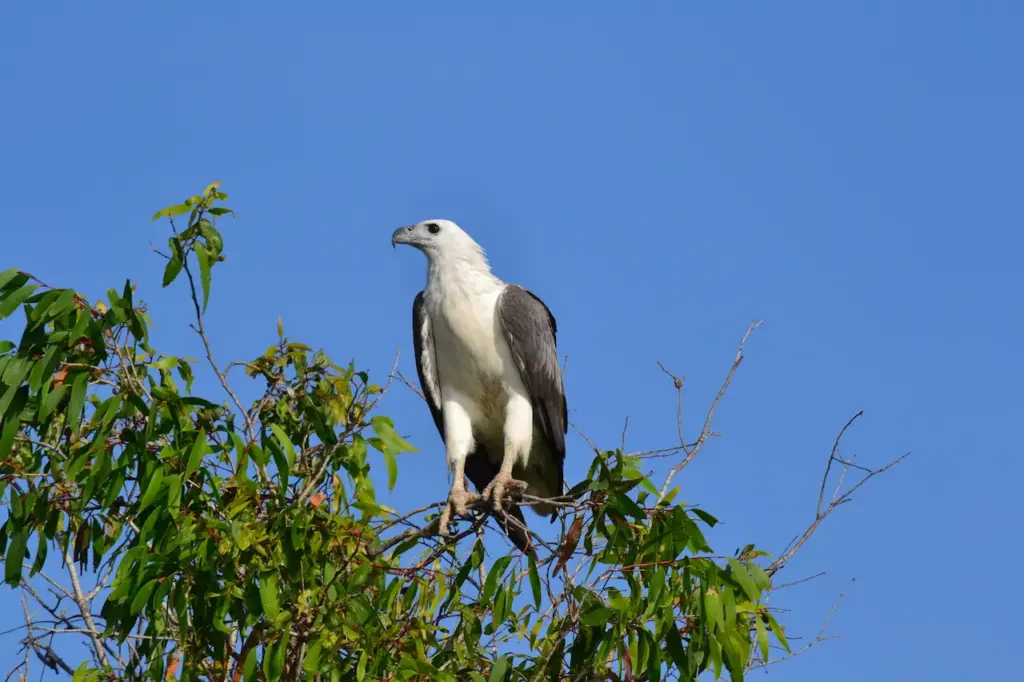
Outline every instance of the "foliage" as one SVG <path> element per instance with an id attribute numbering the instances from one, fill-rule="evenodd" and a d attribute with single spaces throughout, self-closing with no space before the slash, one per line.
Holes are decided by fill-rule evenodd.
<path id="1" fill-rule="evenodd" d="M 370 471 L 375 466 L 393 487 L 401 454 L 415 450 L 375 408 L 386 387 L 371 382 L 367 374 L 287 337 L 279 321 L 277 341 L 250 362 L 217 365 L 203 324 L 214 269 L 225 257 L 217 220 L 232 215 L 216 182 L 199 194 L 155 214 L 171 223 L 162 286 L 185 282 L 206 362 L 162 353 L 150 343 L 151 322 L 132 282 L 107 292 L 107 301 L 90 302 L 73 290 L 50 287 L 19 269 L 0 273 L 0 318 L 22 313 L 25 322 L 19 341 L 0 341 L 0 493 L 8 506 L 0 537 L 6 584 L 24 589 L 21 675 L 35 664 L 85 680 L 119 679 L 246 680 L 306 679 L 355 680 L 691 680 L 702 674 L 741 680 L 745 671 L 789 647 L 783 629 L 765 603 L 774 569 L 752 545 L 725 556 L 714 553 L 705 535 L 717 520 L 704 510 L 673 503 L 675 490 L 659 489 L 640 470 L 640 457 L 595 449 L 588 476 L 558 500 L 565 534 L 556 545 L 534 536 L 541 552 L 536 560 L 517 553 L 489 558 L 479 534 L 486 517 L 478 511 L 451 536 L 437 535 L 438 504 L 402 514 L 379 503 Z M 239 399 L 229 374 L 239 368 L 263 387 L 248 406 Z M 220 404 L 193 391 L 197 373 L 216 379 L 226 398 Z M 73 637 L 88 645 L 89 660 L 69 659 Z M 710 416 L 697 444 L 678 448 L 688 463 L 709 433 Z"/>

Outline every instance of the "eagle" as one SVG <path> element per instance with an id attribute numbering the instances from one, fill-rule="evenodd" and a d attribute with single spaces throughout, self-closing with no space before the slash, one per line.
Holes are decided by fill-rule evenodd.
<path id="1" fill-rule="evenodd" d="M 445 448 L 447 464 L 454 477 L 440 521 L 440 531 L 447 534 L 453 514 L 467 516 L 468 507 L 484 497 L 485 507 L 519 550 L 533 553 L 523 513 L 511 493 L 529 491 L 532 497 L 548 499 L 561 495 L 568 423 L 563 379 L 556 348 L 557 323 L 553 314 L 540 298 L 522 286 L 507 283 L 492 274 L 484 249 L 453 221 L 434 218 L 393 231 L 392 245 L 412 245 L 427 257 L 427 286 L 414 297 L 412 312 L 415 359 L 420 385 Z M 531 505 L 535 513 L 555 519 L 555 505 L 539 501 Z M 466 490 L 465 477 L 473 483 L 476 493 Z"/>

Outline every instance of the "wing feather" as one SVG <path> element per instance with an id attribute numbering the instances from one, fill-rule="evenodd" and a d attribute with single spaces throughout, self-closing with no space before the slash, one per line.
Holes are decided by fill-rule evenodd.
<path id="1" fill-rule="evenodd" d="M 558 491 L 562 488 L 565 451 L 565 436 L 567 432 L 567 407 L 557 352 L 557 323 L 552 313 L 539 297 L 519 285 L 508 285 L 499 297 L 497 308 L 510 349 L 519 369 L 520 375 L 530 395 L 534 411 L 534 421 L 557 464 L 558 476 Z"/>
<path id="2" fill-rule="evenodd" d="M 434 421 L 443 442 L 445 438 L 441 394 L 440 381 L 437 371 L 436 355 L 430 319 L 424 304 L 424 292 L 420 291 L 414 299 L 413 310 L 413 332 L 414 350 L 419 381 Z"/>

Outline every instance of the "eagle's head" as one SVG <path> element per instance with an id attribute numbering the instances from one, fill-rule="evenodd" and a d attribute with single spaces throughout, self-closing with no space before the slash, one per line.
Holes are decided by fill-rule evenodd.
<path id="1" fill-rule="evenodd" d="M 446 260 L 479 260 L 486 262 L 482 247 L 453 221 L 442 219 L 429 219 L 413 225 L 396 229 L 392 236 L 392 245 L 406 244 L 421 250 L 431 261 Z"/>

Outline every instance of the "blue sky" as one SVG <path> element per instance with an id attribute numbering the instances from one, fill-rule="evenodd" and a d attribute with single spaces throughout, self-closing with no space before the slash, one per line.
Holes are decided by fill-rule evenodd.
<path id="1" fill-rule="evenodd" d="M 829 627 L 840 637 L 772 670 L 776 680 L 985 679 L 1011 668 L 1022 598 L 1014 583 L 1022 554 L 1019 427 L 1024 417 L 1024 363 L 1014 347 L 1024 328 L 1019 300 L 1024 99 L 1024 7 L 1016 3 L 920 2 L 838 3 L 520 3 L 501 11 L 471 3 L 401 3 L 345 10 L 340 3 L 190 3 L 121 7 L 82 3 L 5 3 L 0 11 L 0 199 L 3 203 L 1 268 L 16 267 L 95 297 L 131 277 L 150 305 L 165 352 L 199 354 L 181 287 L 160 290 L 160 266 L 147 245 L 166 236 L 148 217 L 215 180 L 223 181 L 239 219 L 223 224 L 229 258 L 217 271 L 208 324 L 220 359 L 251 358 L 273 341 L 278 314 L 290 334 L 385 377 L 400 346 L 402 371 L 413 377 L 409 308 L 426 275 L 421 255 L 389 246 L 393 228 L 430 217 L 453 218 L 486 247 L 496 274 L 538 292 L 558 317 L 571 421 L 603 447 L 614 447 L 629 416 L 629 450 L 670 444 L 675 436 L 675 392 L 655 361 L 687 376 L 686 422 L 695 427 L 730 365 L 737 342 L 752 317 L 766 320 L 748 343 L 746 360 L 716 417 L 716 438 L 681 478 L 684 496 L 724 520 L 709 539 L 725 552 L 750 540 L 777 551 L 811 520 L 827 452 L 838 429 L 859 409 L 866 413 L 849 435 L 845 453 L 876 466 L 910 450 L 914 454 L 836 513 L 788 570 L 791 580 L 827 570 L 826 576 L 782 594 L 792 633 L 813 637 L 838 592 L 847 591 Z M 441 445 L 424 404 L 400 386 L 382 406 L 422 452 L 406 457 L 391 502 L 399 506 L 440 499 L 447 484 Z M 585 442 L 570 431 L 567 479 L 576 481 L 590 459 Z M 1 598 L 0 631 L 21 618 L 9 593 Z"/>

